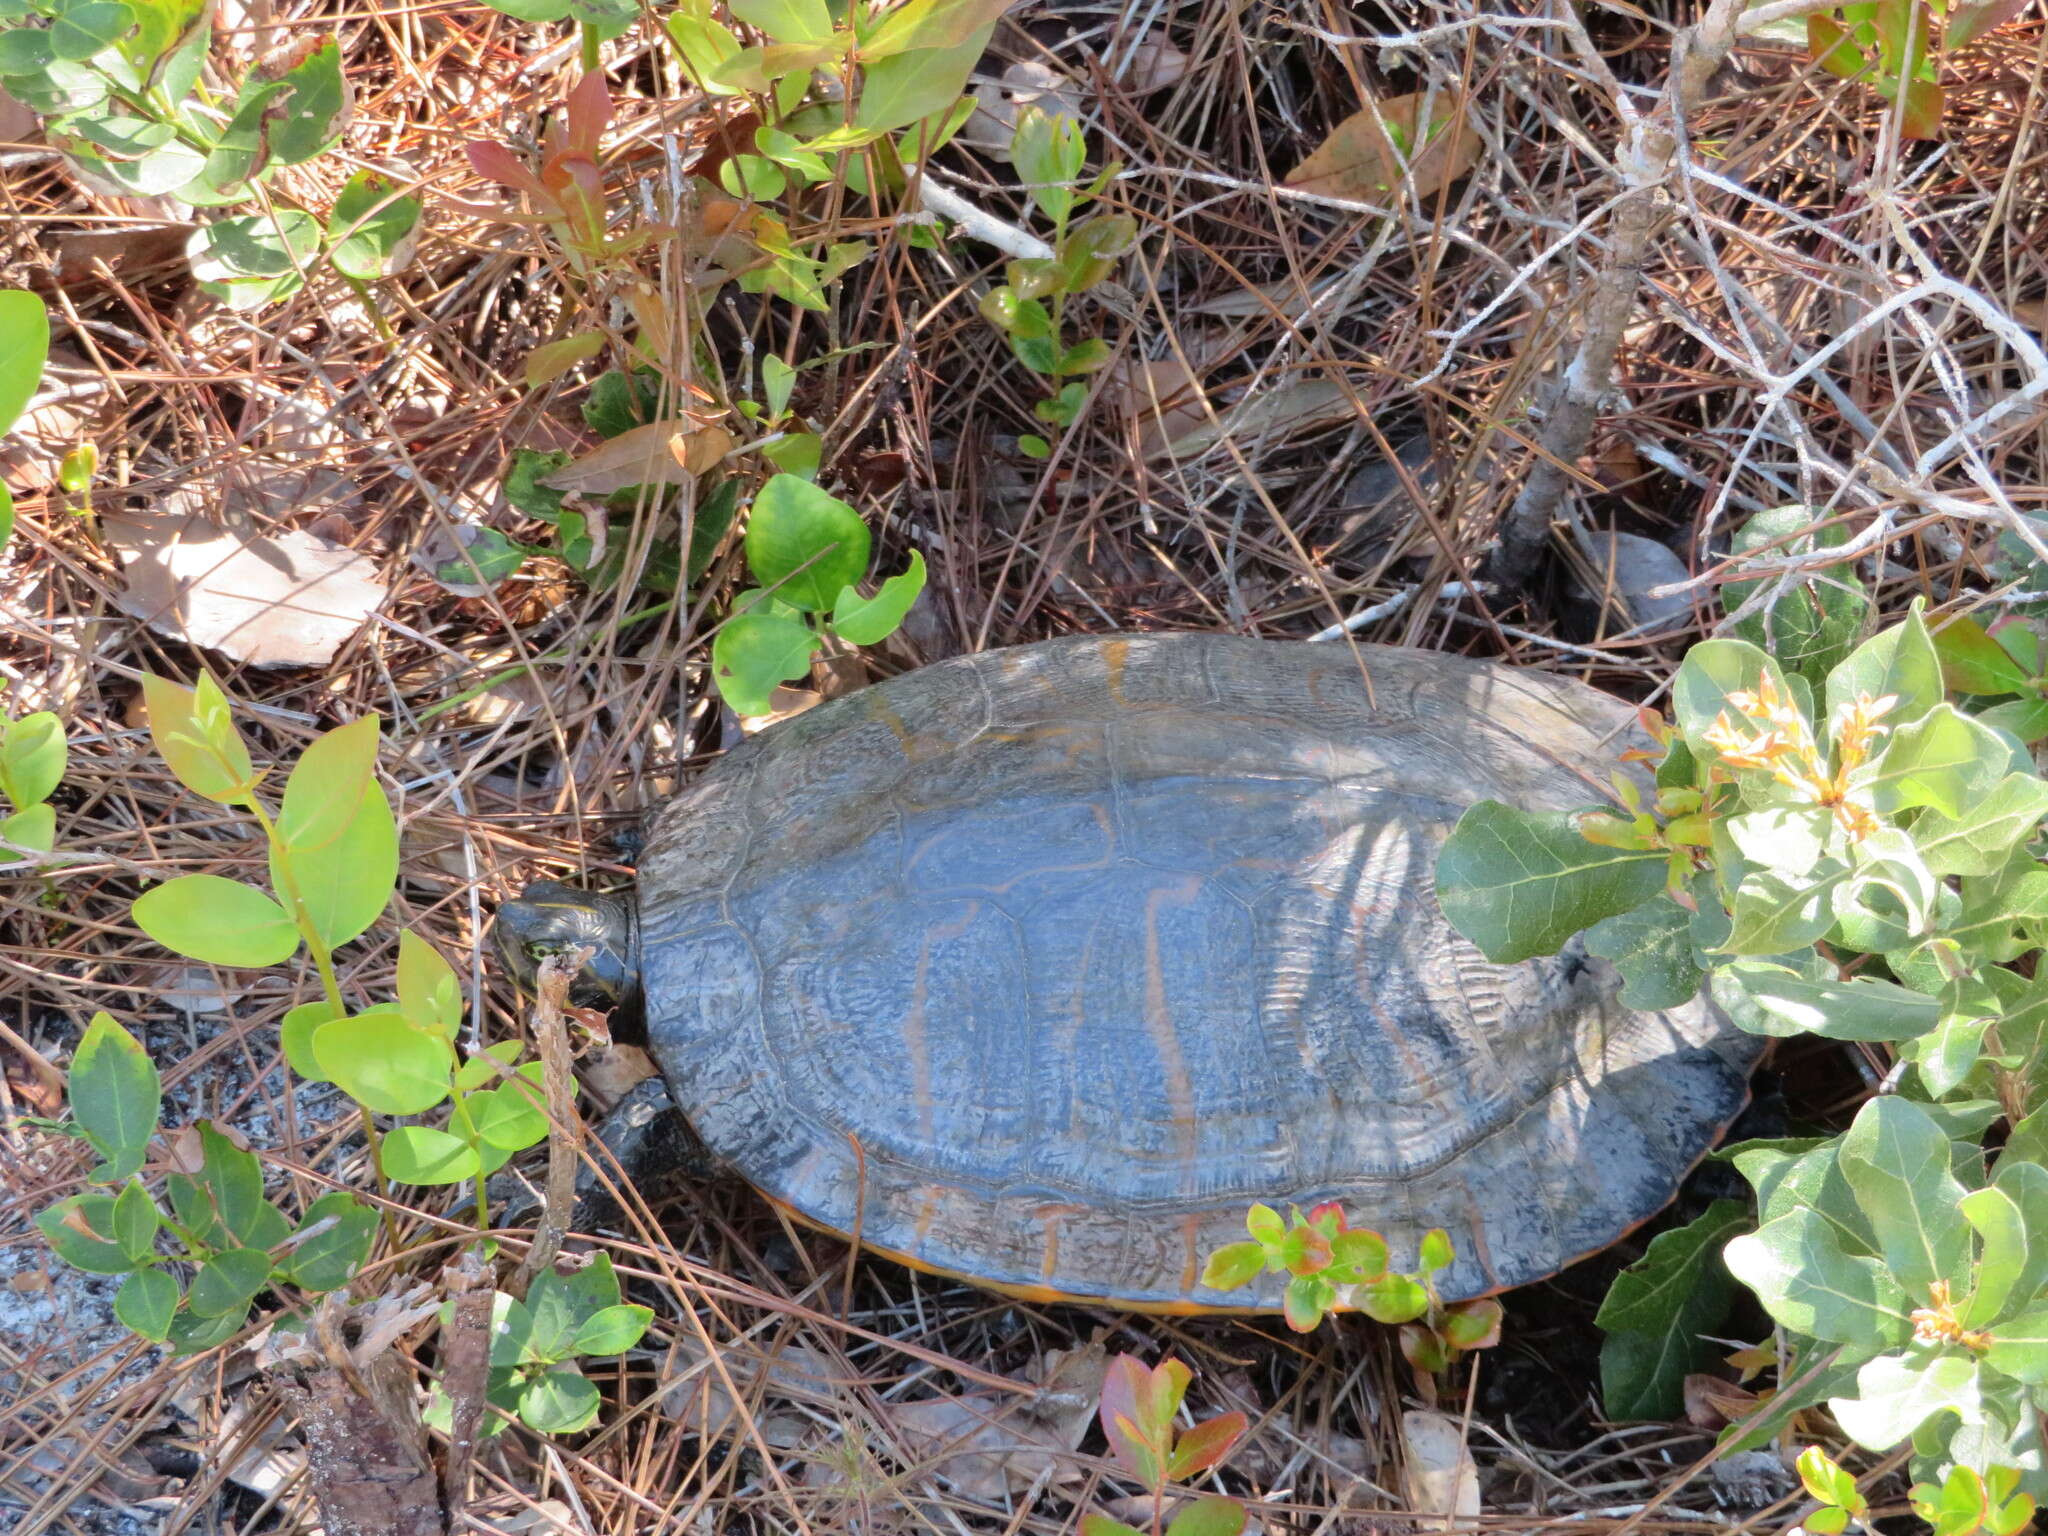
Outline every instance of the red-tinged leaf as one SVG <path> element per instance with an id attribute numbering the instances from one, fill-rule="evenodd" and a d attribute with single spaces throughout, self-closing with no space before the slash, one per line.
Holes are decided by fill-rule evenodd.
<path id="1" fill-rule="evenodd" d="M 1176 1481 L 1187 1481 L 1221 1463 L 1248 1426 L 1246 1416 L 1239 1411 L 1204 1420 L 1180 1436 L 1169 1464 L 1169 1476 Z"/>
<path id="2" fill-rule="evenodd" d="M 1437 1335 L 1427 1328 L 1414 1324 L 1406 1324 L 1399 1329 L 1398 1338 L 1403 1355 L 1416 1370 L 1431 1374 L 1439 1373 L 1449 1367 L 1450 1355 Z"/>
<path id="3" fill-rule="evenodd" d="M 1165 1480 L 1165 1467 L 1160 1453 L 1148 1443 L 1143 1429 L 1127 1415 L 1118 1414 L 1110 1430 L 1113 1459 L 1127 1467 L 1131 1474 L 1152 1489 L 1162 1486 Z"/>
<path id="4" fill-rule="evenodd" d="M 1843 78 L 1854 78 L 1861 73 L 1865 65 L 1864 53 L 1855 43 L 1850 33 L 1840 23 L 1828 16 L 1817 13 L 1807 17 L 1808 51 L 1822 69 Z"/>
<path id="5" fill-rule="evenodd" d="M 477 174 L 511 189 L 525 191 L 544 206 L 552 205 L 553 200 L 546 187 L 525 162 L 505 145 L 481 141 L 471 141 L 465 145 L 465 154 Z"/>
<path id="6" fill-rule="evenodd" d="M 1326 1236 L 1334 1239 L 1347 1230 L 1346 1215 L 1340 1202 L 1331 1201 L 1318 1204 L 1311 1209 L 1308 1216 L 1308 1223 Z"/>
<path id="7" fill-rule="evenodd" d="M 1493 1347 L 1499 1342 L 1503 1312 L 1499 1302 L 1490 1297 L 1456 1304 L 1448 1310 L 1443 1322 L 1443 1333 L 1448 1343 L 1461 1351 Z"/>
<path id="8" fill-rule="evenodd" d="M 1938 83 L 1919 79 L 1906 81 L 1901 130 L 1905 137 L 1923 140 L 1937 140 L 1941 138 L 1941 127 L 1945 105 L 1944 90 Z"/>
<path id="9" fill-rule="evenodd" d="M 612 107 L 604 73 L 597 69 L 584 74 L 569 94 L 566 109 L 567 133 L 564 148 L 567 153 L 596 161 L 600 155 L 603 134 L 611 119 Z"/>
<path id="10" fill-rule="evenodd" d="M 1145 1536 L 1129 1525 L 1104 1515 L 1092 1513 L 1084 1516 L 1082 1523 L 1082 1536 Z"/>
<path id="11" fill-rule="evenodd" d="M 1181 1509 L 1168 1525 L 1167 1536 L 1240 1536 L 1247 1522 L 1247 1511 L 1235 1500 L 1218 1496 L 1201 1499 Z"/>
<path id="12" fill-rule="evenodd" d="M 1267 1246 L 1278 1244 L 1284 1238 L 1286 1231 L 1284 1220 L 1277 1211 L 1261 1203 L 1251 1207 L 1247 1215 L 1246 1227 L 1252 1238 Z"/>
<path id="13" fill-rule="evenodd" d="M 1286 1238 L 1280 1246 L 1285 1269 L 1297 1277 L 1318 1274 L 1330 1265 L 1332 1251 L 1330 1241 L 1312 1228 L 1298 1227 L 1288 1233 Z"/>
<path id="14" fill-rule="evenodd" d="M 1214 1290 L 1227 1291 L 1238 1289 L 1254 1280 L 1265 1269 L 1265 1251 L 1259 1243 L 1247 1241 L 1228 1245 L 1212 1253 L 1209 1257 L 1200 1282 L 1203 1287 Z"/>
<path id="15" fill-rule="evenodd" d="M 1945 43 L 1948 49 L 1958 49 L 1991 31 L 2015 19 L 2026 9 L 2031 0 L 1985 0 L 1981 3 L 1970 3 L 1966 1 L 1951 9 Z"/>
<path id="16" fill-rule="evenodd" d="M 1139 1404 L 1141 1426 L 1162 1455 L 1171 1444 L 1174 1422 L 1192 1375 L 1191 1369 L 1177 1359 L 1168 1358 L 1153 1369 Z"/>
<path id="17" fill-rule="evenodd" d="M 1105 1376 L 1100 1405 L 1100 1420 L 1108 1442 L 1112 1461 L 1124 1470 L 1151 1483 L 1140 1463 L 1150 1454 L 1137 1428 L 1140 1397 L 1149 1387 L 1150 1373 L 1138 1359 L 1121 1353 L 1110 1361 Z"/>
<path id="18" fill-rule="evenodd" d="M 1283 1317 L 1293 1331 L 1305 1333 L 1312 1331 L 1321 1321 L 1330 1299 L 1330 1288 L 1326 1282 L 1315 1276 L 1294 1278 L 1287 1287 L 1283 1299 Z"/>

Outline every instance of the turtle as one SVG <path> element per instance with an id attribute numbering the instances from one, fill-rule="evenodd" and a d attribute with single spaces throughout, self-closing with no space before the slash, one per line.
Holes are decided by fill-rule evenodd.
<path id="1" fill-rule="evenodd" d="M 1206 1255 L 1243 1235 L 1248 1207 L 1340 1205 L 1410 1263 L 1428 1229 L 1448 1231 L 1457 1256 L 1437 1284 L 1448 1302 L 1548 1277 L 1657 1214 L 1745 1103 L 1758 1047 L 1703 995 L 1657 1012 L 1624 1007 L 1617 971 L 1575 940 L 1552 958 L 1494 964 L 1446 922 L 1433 893 L 1437 853 L 1462 810 L 1482 798 L 1553 811 L 1595 805 L 1618 752 L 1645 743 L 1632 708 L 1587 684 L 1493 662 L 1413 649 L 1165 633 L 1070 637 L 947 659 L 814 706 L 729 751 L 650 819 L 633 901 L 541 882 L 499 909 L 498 946 L 519 970 L 573 943 L 594 949 L 572 997 L 639 1013 L 659 1072 L 708 1153 L 791 1213 L 888 1258 L 1017 1297 L 1176 1313 L 1278 1310 L 1286 1275 L 1226 1294 L 1202 1286 Z"/>

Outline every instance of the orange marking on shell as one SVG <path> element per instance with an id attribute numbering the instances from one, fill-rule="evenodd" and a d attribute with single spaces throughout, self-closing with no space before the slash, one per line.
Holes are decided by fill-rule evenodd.
<path id="1" fill-rule="evenodd" d="M 1500 1289 L 1500 1281 L 1490 1253 L 1482 1212 L 1468 1182 L 1465 1188 L 1467 1207 L 1467 1223 L 1471 1238 L 1473 1255 L 1492 1288 Z"/>
<path id="2" fill-rule="evenodd" d="M 1148 894 L 1146 905 L 1146 1031 L 1159 1058 L 1165 1081 L 1165 1096 L 1177 1140 L 1184 1184 L 1192 1192 L 1198 1149 L 1196 1108 L 1192 1080 L 1181 1048 L 1167 998 L 1159 933 L 1159 911 L 1164 902 L 1190 903 L 1198 896 L 1203 881 L 1193 876 L 1176 887 L 1155 889 Z"/>
<path id="3" fill-rule="evenodd" d="M 1202 1264 L 1199 1249 L 1200 1234 L 1206 1222 L 1200 1213 L 1193 1213 L 1182 1219 L 1181 1226 L 1186 1252 L 1186 1256 L 1180 1284 L 1183 1292 L 1191 1294 L 1196 1288 L 1200 1276 Z"/>
<path id="4" fill-rule="evenodd" d="M 1129 642 L 1124 640 L 1109 640 L 1102 645 L 1102 655 L 1105 669 L 1107 689 L 1111 697 L 1120 705 L 1127 702 L 1123 696 L 1123 677 L 1129 654 Z"/>

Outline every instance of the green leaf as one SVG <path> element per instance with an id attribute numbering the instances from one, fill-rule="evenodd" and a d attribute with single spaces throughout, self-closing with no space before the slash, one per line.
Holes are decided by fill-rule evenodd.
<path id="1" fill-rule="evenodd" d="M 1510 963 L 1556 952 L 1573 935 L 1599 922 L 1642 905 L 1665 888 L 1668 858 L 1661 850 L 1621 850 L 1594 845 L 1577 832 L 1574 812 L 1525 813 L 1495 801 L 1484 801 L 1465 811 L 1440 853 L 1436 870 L 1437 891 L 1446 919 L 1495 963 Z"/>
<path id="2" fill-rule="evenodd" d="M 55 9 L 48 35 L 49 48 L 56 59 L 82 63 L 111 48 L 134 25 L 129 6 L 117 0 L 69 0 Z"/>
<path id="3" fill-rule="evenodd" d="M 564 452 L 542 453 L 527 449 L 515 450 L 512 466 L 505 475 L 502 491 L 509 505 L 522 515 L 552 524 L 558 519 L 563 509 L 564 493 L 543 484 L 545 477 L 566 466 L 570 457 Z"/>
<path id="4" fill-rule="evenodd" d="M 2035 1308 L 2023 1312 L 1998 1325 L 1984 1359 L 1990 1368 L 2032 1386 L 2048 1385 L 2048 1308 Z"/>
<path id="5" fill-rule="evenodd" d="M 337 1290 L 348 1283 L 369 1257 L 379 1226 L 377 1211 L 349 1193 L 336 1191 L 321 1196 L 308 1205 L 294 1233 L 313 1233 L 292 1244 L 280 1267 L 283 1277 L 301 1289 L 317 1292 Z"/>
<path id="6" fill-rule="evenodd" d="M 1714 999 L 1741 1028 L 1752 1033 L 1781 1037 L 1810 1033 L 1833 1039 L 1899 1041 L 1923 1034 L 1937 1025 L 1941 1012 L 1938 1000 L 1878 978 L 1858 977 L 1843 981 L 1810 978 L 1782 965 L 1744 959 L 1716 968 L 1709 984 Z"/>
<path id="7" fill-rule="evenodd" d="M 2033 745 L 2048 736 L 2048 698 L 2035 697 L 2009 701 L 1981 711 L 1977 717 L 1984 723 L 2011 734 L 2023 743 Z"/>
<path id="8" fill-rule="evenodd" d="M 520 1397 L 519 1416 L 532 1429 L 543 1434 L 567 1434 L 584 1430 L 596 1419 L 601 1403 L 598 1387 L 572 1368 L 559 1366 L 549 1370 L 527 1384 Z"/>
<path id="9" fill-rule="evenodd" d="M 268 1253 L 252 1248 L 222 1250 L 200 1266 L 191 1283 L 188 1304 L 195 1317 L 205 1318 L 241 1314 L 256 1294 L 269 1282 L 270 1262 Z"/>
<path id="10" fill-rule="evenodd" d="M 1745 1202 L 1717 1199 L 1693 1222 L 1653 1238 L 1642 1258 L 1616 1277 L 1596 1317 L 1595 1324 L 1610 1334 L 1601 1356 L 1603 1402 L 1610 1420 L 1674 1418 L 1682 1410 L 1684 1376 L 1705 1368 L 1721 1351 L 1702 1335 L 1721 1324 L 1734 1298 L 1734 1286 L 1720 1260 L 1721 1247 L 1751 1224 Z M 1617 1344 L 1623 1336 L 1635 1342 Z"/>
<path id="11" fill-rule="evenodd" d="M 137 925 L 161 945 L 190 958 L 217 965 L 252 968 L 276 965 L 291 957 L 299 947 L 300 934 L 285 910 L 258 889 L 215 875 L 189 875 L 176 878 L 137 897 L 132 909 Z"/>
<path id="12" fill-rule="evenodd" d="M 1235 1499 L 1212 1494 L 1198 1499 L 1176 1511 L 1167 1528 L 1167 1536 L 1240 1536 L 1247 1524 L 1248 1516 L 1246 1508 Z"/>
<path id="13" fill-rule="evenodd" d="M 68 750 L 61 722 L 53 712 L 38 711 L 4 723 L 4 735 L 0 735 L 0 789 L 17 809 L 28 809 L 48 799 L 62 779 L 67 762 Z"/>
<path id="14" fill-rule="evenodd" d="M 1828 859 L 1804 875 L 1786 876 L 1768 869 L 1750 875 L 1737 891 L 1731 908 L 1731 931 L 1721 947 L 1722 953 L 1766 957 L 1801 950 L 1825 935 L 1836 921 L 1832 893 L 1853 873 L 1847 865 Z"/>
<path id="15" fill-rule="evenodd" d="M 1959 1296 L 1966 1289 L 1974 1241 L 1959 1207 L 1964 1191 L 1952 1172 L 1950 1136 L 1919 1106 L 1896 1096 L 1880 1096 L 1865 1103 L 1843 1139 L 1839 1155 L 1842 1171 L 1874 1228 L 1891 1275 L 1911 1294 L 1920 1295 L 1936 1281 L 1948 1281 Z"/>
<path id="16" fill-rule="evenodd" d="M 575 1348 L 575 1340 L 583 1325 L 598 1314 L 621 1303 L 621 1293 L 609 1256 L 600 1253 L 588 1266 L 567 1274 L 548 1270 L 535 1278 L 525 1302 L 532 1321 L 522 1359 L 547 1364 L 567 1358 Z"/>
<path id="17" fill-rule="evenodd" d="M 1954 817 L 1930 808 L 1914 820 L 1910 832 L 1929 871 L 1937 875 L 1993 875 L 2005 866 L 2012 849 L 2032 835 L 2048 810 L 2048 782 L 2034 775 L 2015 772 L 1965 803 Z"/>
<path id="18" fill-rule="evenodd" d="M 131 1262 L 141 1264 L 152 1256 L 161 1219 L 154 1202 L 140 1181 L 131 1180 L 114 1200 L 110 1215 L 110 1236 Z"/>
<path id="19" fill-rule="evenodd" d="M 541 1092 L 529 1079 L 515 1078 L 496 1088 L 470 1094 L 465 1103 L 479 1136 L 491 1144 L 509 1151 L 521 1150 L 545 1139 L 549 1124 Z"/>
<path id="20" fill-rule="evenodd" d="M 0 33 L 0 78 L 37 75 L 43 71 L 54 58 L 47 29 L 33 26 L 17 26 Z M 0 413 L 0 431 L 5 431 L 12 421 Z M 3 290 L 9 293 L 20 295 L 23 290 Z"/>
<path id="21" fill-rule="evenodd" d="M 1067 115 L 1052 115 L 1035 106 L 1026 108 L 1018 117 L 1011 145 L 1011 161 L 1033 202 L 1054 224 L 1063 226 L 1081 199 L 1073 187 L 1085 164 L 1085 142 L 1080 124 Z"/>
<path id="22" fill-rule="evenodd" d="M 579 1327 L 575 1336 L 575 1348 L 578 1353 L 594 1357 L 618 1355 L 638 1343 L 652 1319 L 652 1309 L 641 1305 L 621 1304 L 605 1308 L 591 1315 Z"/>
<path id="23" fill-rule="evenodd" d="M 68 1079 L 68 1094 L 73 1116 L 105 1164 L 90 1175 L 95 1182 L 110 1183 L 126 1179 L 141 1166 L 157 1126 L 161 1103 L 160 1075 L 143 1047 L 128 1031 L 103 1011 L 94 1015 L 73 1057 Z"/>
<path id="24" fill-rule="evenodd" d="M 194 84 L 210 38 L 213 10 L 210 0 L 130 0 L 136 30 L 117 45 L 121 54 L 135 72 L 137 84 L 145 91 L 161 87 L 164 100 L 181 101 Z"/>
<path id="25" fill-rule="evenodd" d="M 72 1195 L 38 1214 L 34 1221 L 58 1256 L 74 1267 L 93 1274 L 128 1274 L 138 1266 L 114 1239 L 113 1198 L 103 1194 Z"/>
<path id="26" fill-rule="evenodd" d="M 1200 1282 L 1202 1288 L 1219 1291 L 1232 1291 L 1249 1284 L 1265 1270 L 1265 1254 L 1262 1245 L 1256 1242 L 1236 1242 L 1217 1249 L 1209 1255 Z"/>
<path id="27" fill-rule="evenodd" d="M 400 1010 L 410 1021 L 437 1030 L 452 1040 L 459 1030 L 465 1012 L 461 985 L 453 969 L 439 951 L 408 929 L 400 932 L 397 968 L 397 987 Z"/>
<path id="28" fill-rule="evenodd" d="M 378 1113 L 413 1116 L 432 1108 L 448 1096 L 455 1064 L 451 1047 L 441 1033 L 414 1024 L 393 1008 L 379 1008 L 322 1025 L 313 1034 L 313 1053 L 324 1075 L 361 1104 Z"/>
<path id="29" fill-rule="evenodd" d="M 200 289 L 235 310 L 251 309 L 287 297 L 303 285 L 305 265 L 318 253 L 322 228 L 310 213 L 280 207 L 265 214 L 225 218 L 198 229 L 187 243 L 187 256 Z"/>
<path id="30" fill-rule="evenodd" d="M 118 1321 L 140 1336 L 162 1344 L 168 1337 L 172 1321 L 180 1300 L 179 1283 L 162 1269 L 147 1268 L 134 1271 L 123 1282 L 114 1299 L 113 1310 Z"/>
<path id="31" fill-rule="evenodd" d="M 1983 797 L 2005 776 L 2011 760 L 2007 746 L 1996 732 L 1943 702 L 1895 732 L 1877 759 L 1852 773 L 1851 784 L 1868 791 L 1877 810 L 1888 815 L 1927 805 L 1948 818 L 1961 815 L 1966 805 Z"/>
<path id="32" fill-rule="evenodd" d="M 853 645 L 870 645 L 879 643 L 899 627 L 924 587 L 927 572 L 921 553 L 912 549 L 908 568 L 901 574 L 886 579 L 872 598 L 863 598 L 851 585 L 841 590 L 833 611 L 832 630 L 842 639 Z"/>
<path id="33" fill-rule="evenodd" d="M 1879 1259 L 1848 1254 L 1841 1245 L 1837 1228 L 1812 1208 L 1800 1207 L 1727 1244 L 1722 1256 L 1727 1269 L 1752 1290 L 1775 1321 L 1796 1333 L 1833 1342 L 1868 1347 L 1899 1347 L 1912 1336 L 1911 1310 L 1915 1306 Z"/>
<path id="34" fill-rule="evenodd" d="M 1089 1513 L 1082 1517 L 1081 1536 L 1144 1536 L 1144 1534 L 1127 1524 L 1105 1515 Z"/>
<path id="35" fill-rule="evenodd" d="M 293 1072 L 308 1082 L 323 1082 L 327 1079 L 313 1052 L 312 1037 L 319 1027 L 344 1015 L 331 1004 L 322 999 L 295 1006 L 284 1015 L 280 1025 L 281 1044 Z"/>
<path id="36" fill-rule="evenodd" d="M 374 171 L 360 170 L 353 174 L 337 196 L 327 224 L 328 260 L 344 276 L 363 282 L 375 281 L 404 269 L 412 258 L 422 205 L 417 197 L 397 193 L 395 181 Z"/>
<path id="37" fill-rule="evenodd" d="M 43 362 L 49 358 L 49 310 L 38 295 L 19 289 L 0 289 L 0 432 L 6 432 L 29 406 L 29 399 L 43 379 Z"/>
<path id="38" fill-rule="evenodd" d="M 53 850 L 55 838 L 55 808 L 46 803 L 0 818 L 0 837 L 11 843 L 45 852 Z"/>
<path id="39" fill-rule="evenodd" d="M 844 588 L 861 580 L 869 563 L 871 540 L 868 528 L 854 509 L 813 484 L 794 475 L 779 474 L 771 478 L 756 497 L 749 516 L 746 540 L 747 561 L 754 579 L 791 605 L 808 612 L 829 612 Z"/>
<path id="40" fill-rule="evenodd" d="M 379 738 L 379 721 L 374 714 L 321 735 L 306 748 L 290 774 L 277 824 L 280 834 L 294 851 L 312 851 L 334 842 L 352 823 L 375 767 Z"/>
<path id="41" fill-rule="evenodd" d="M 981 29 L 954 47 L 912 50 L 874 61 L 865 67 L 853 127 L 876 135 L 895 131 L 951 111 L 966 88 L 970 76 L 985 52 L 992 29 Z"/>
<path id="42" fill-rule="evenodd" d="M 1952 692 L 1996 696 L 2027 692 L 2033 680 L 2032 675 L 1972 617 L 1960 616 L 1950 619 L 1931 635 L 1946 687 Z"/>
<path id="43" fill-rule="evenodd" d="M 90 66 L 54 58 L 46 69 L 33 76 L 12 76 L 5 81 L 8 93 L 21 103 L 47 118 L 90 109 L 103 103 L 109 95 L 109 85 L 104 75 Z"/>
<path id="44" fill-rule="evenodd" d="M 166 1178 L 166 1190 L 179 1221 L 208 1247 L 219 1249 L 244 1247 L 268 1250 L 288 1236 L 289 1222 L 264 1196 L 262 1171 L 257 1158 L 205 1120 L 196 1125 L 202 1165 L 197 1176 L 176 1171 Z"/>
<path id="45" fill-rule="evenodd" d="M 1857 1399 L 1831 1398 L 1829 1408 L 1846 1434 L 1868 1450 L 1885 1451 L 1901 1443 L 1935 1413 L 1954 1412 L 1966 1423 L 1978 1418 L 1980 1395 L 1978 1368 L 1974 1360 L 1957 1355 L 1917 1353 L 1906 1355 L 1883 1355 L 1860 1366 L 1857 1376 Z"/>
<path id="46" fill-rule="evenodd" d="M 2001 1313 L 2030 1303 L 2048 1287 L 2048 1169 L 2037 1163 L 2012 1158 L 2009 1151 L 2001 1157 L 1989 1191 L 1974 1191 L 1962 1202 L 1965 1215 L 1977 1229 L 1984 1248 L 1979 1263 L 1977 1288 L 1963 1319 L 1968 1326 L 1982 1327 L 1996 1324 Z M 1996 1206 L 1978 1199 L 1983 1194 L 1997 1195 L 2001 1203 Z M 1991 1229 L 1996 1227 L 2002 1235 L 1994 1242 Z"/>
<path id="47" fill-rule="evenodd" d="M 382 1144 L 382 1158 L 387 1175 L 397 1182 L 425 1186 L 453 1184 L 474 1177 L 480 1169 L 477 1150 L 464 1140 L 443 1130 L 406 1124 L 386 1134 Z"/>
<path id="48" fill-rule="evenodd" d="M 1429 1292 L 1412 1276 L 1391 1273 L 1358 1288 L 1354 1297 L 1358 1309 L 1379 1322 L 1390 1324 L 1404 1323 L 1423 1316 L 1429 1309 Z"/>
<path id="49" fill-rule="evenodd" d="M 396 886 L 398 867 L 398 834 L 389 799 L 373 775 L 363 785 L 352 814 L 334 839 L 314 848 L 272 846 L 269 869 L 274 890 L 296 893 L 304 916 L 332 949 L 361 936 L 382 914 Z"/>
<path id="50" fill-rule="evenodd" d="M 831 40 L 834 34 L 832 18 L 825 0 L 734 0 L 728 8 L 733 17 L 765 34 L 775 42 L 787 44 L 821 43 Z"/>
<path id="51" fill-rule="evenodd" d="M 1747 616 L 1732 626 L 1731 634 L 1775 656 L 1783 666 L 1820 687 L 1829 671 L 1848 654 L 1871 606 L 1867 595 L 1850 562 L 1806 574 L 1758 612 Z M 1770 546 L 1769 559 L 1792 557 L 1842 545 L 1849 530 L 1840 525 L 1814 530 L 1815 511 L 1793 503 L 1756 514 L 1735 537 L 1732 552 L 1738 556 Z M 1724 609 L 1732 615 L 1761 587 L 1774 586 L 1779 577 L 1729 583 L 1722 588 Z"/>
<path id="52" fill-rule="evenodd" d="M 152 741 L 178 781 L 191 792 L 218 803 L 235 804 L 247 798 L 257 779 L 247 747 L 233 722 L 228 701 L 211 676 L 203 673 L 193 689 L 145 672 L 142 683 Z"/>
<path id="53" fill-rule="evenodd" d="M 1896 728 L 1912 723 L 1943 702 L 1944 691 L 1939 660 L 1916 603 L 1905 621 L 1869 639 L 1828 674 L 1825 693 L 1827 715 L 1830 723 L 1862 693 L 1874 699 L 1892 695 L 1899 701 L 1884 718 Z"/>
<path id="54" fill-rule="evenodd" d="M 713 637 L 712 676 L 719 693 L 739 715 L 767 714 L 776 685 L 808 676 L 811 657 L 821 645 L 817 635 L 801 620 L 768 615 L 742 614 L 727 620 Z"/>
<path id="55" fill-rule="evenodd" d="M 175 1355 L 188 1355 L 210 1349 L 226 1342 L 238 1333 L 246 1320 L 246 1314 L 232 1309 L 217 1317 L 202 1317 L 188 1307 L 176 1313 L 172 1321 L 167 1341 Z"/>
<path id="56" fill-rule="evenodd" d="M 698 89 L 714 95 L 738 95 L 738 88 L 718 82 L 713 78 L 716 71 L 739 54 L 742 45 L 732 32 L 714 18 L 711 0 L 682 0 L 667 17 L 666 28 L 681 57 L 687 74 Z"/>
<path id="57" fill-rule="evenodd" d="M 350 106 L 338 41 L 332 36 L 321 38 L 281 78 L 290 91 L 280 112 L 275 110 L 268 132 L 271 157 L 280 164 L 296 164 L 313 158 L 339 139 Z"/>
<path id="58" fill-rule="evenodd" d="M 263 172 L 270 153 L 266 132 L 272 103 L 289 89 L 283 82 L 252 75 L 244 82 L 233 113 L 194 176 L 200 188 L 213 195 L 204 201 L 237 201 L 248 195 L 247 181 Z"/>

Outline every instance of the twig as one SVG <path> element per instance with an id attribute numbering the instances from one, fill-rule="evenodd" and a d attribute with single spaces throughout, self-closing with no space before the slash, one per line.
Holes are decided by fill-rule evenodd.
<path id="1" fill-rule="evenodd" d="M 570 1048 L 564 1014 L 571 980 L 592 955 L 590 947 L 580 947 L 565 953 L 543 957 L 536 971 L 536 1001 L 530 1017 L 536 1046 L 543 1064 L 547 1108 L 550 1124 L 548 1169 L 542 1208 L 532 1243 L 508 1287 L 513 1296 L 523 1298 L 533 1278 L 552 1265 L 567 1234 L 574 1207 L 581 1132 L 575 1108 Z"/>

